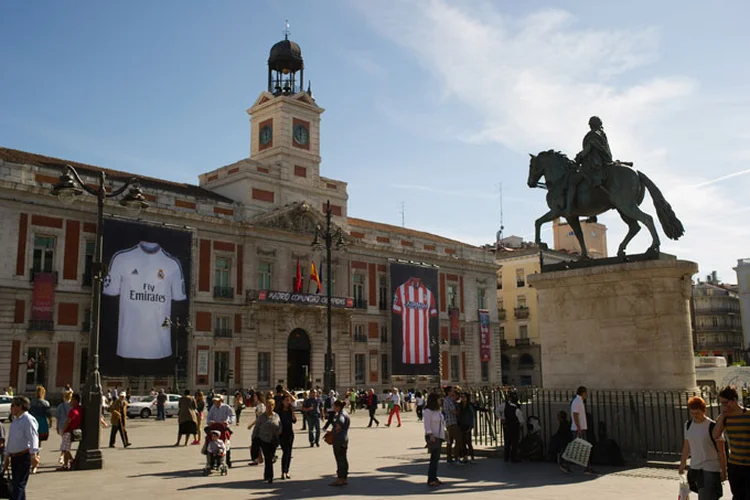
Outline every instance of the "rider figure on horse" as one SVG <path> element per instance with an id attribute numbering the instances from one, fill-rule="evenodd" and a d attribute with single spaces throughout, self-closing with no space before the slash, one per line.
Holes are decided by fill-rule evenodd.
<path id="1" fill-rule="evenodd" d="M 573 171 L 570 176 L 564 214 L 571 214 L 578 184 L 585 179 L 591 182 L 593 187 L 600 187 L 606 180 L 606 168 L 614 164 L 607 137 L 604 131 L 601 118 L 594 116 L 589 119 L 590 130 L 583 139 L 583 149 L 575 156 L 575 163 L 580 166 L 581 171 Z"/>

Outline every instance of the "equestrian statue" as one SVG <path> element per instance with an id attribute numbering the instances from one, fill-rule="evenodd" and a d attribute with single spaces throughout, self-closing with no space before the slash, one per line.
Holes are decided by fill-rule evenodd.
<path id="1" fill-rule="evenodd" d="M 647 227 L 652 237 L 652 243 L 646 254 L 659 255 L 660 241 L 652 217 L 639 208 L 647 188 L 653 201 L 658 218 L 667 237 L 677 241 L 684 233 L 683 226 L 657 186 L 643 173 L 632 169 L 633 163 L 613 161 L 608 141 L 601 119 L 595 116 L 589 119 L 590 130 L 583 139 L 583 148 L 572 161 L 564 154 L 551 150 L 531 156 L 528 181 L 528 187 L 547 187 L 546 201 L 551 210 L 535 221 L 535 244 L 542 245 L 540 235 L 542 225 L 563 216 L 572 228 L 581 248 L 581 258 L 589 258 L 580 223 L 579 217 L 587 217 L 589 221 L 595 221 L 597 216 L 612 209 L 616 210 L 630 229 L 618 248 L 617 257 L 624 257 L 627 245 L 640 230 L 639 222 Z M 546 182 L 539 183 L 543 176 Z"/>

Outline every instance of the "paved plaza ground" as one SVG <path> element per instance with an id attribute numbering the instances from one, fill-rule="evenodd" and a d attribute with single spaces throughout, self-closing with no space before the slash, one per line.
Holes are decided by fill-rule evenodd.
<path id="1" fill-rule="evenodd" d="M 101 430 L 105 469 L 97 471 L 56 472 L 59 438 L 56 434 L 45 445 L 42 455 L 42 466 L 37 475 L 31 477 L 28 490 L 29 499 L 79 500 L 106 498 L 167 500 L 191 497 L 233 499 L 264 498 L 321 498 L 338 496 L 369 499 L 390 497 L 417 498 L 427 494 L 447 498 L 457 497 L 531 499 L 620 500 L 624 498 L 653 499 L 675 498 L 678 487 L 677 475 L 675 470 L 641 468 L 627 469 L 602 469 L 603 474 L 597 477 L 585 476 L 579 468 L 572 475 L 565 475 L 553 464 L 526 463 L 507 464 L 497 458 L 479 458 L 477 465 L 449 466 L 441 462 L 438 475 L 446 484 L 434 490 L 426 486 L 427 456 L 423 446 L 423 430 L 414 413 L 405 413 L 403 427 L 385 428 L 384 410 L 379 410 L 380 427 L 368 429 L 366 411 L 358 412 L 353 416 L 349 450 L 350 472 L 349 485 L 342 488 L 328 487 L 336 469 L 332 449 L 322 441 L 320 448 L 310 448 L 306 432 L 301 432 L 298 424 L 289 480 L 280 480 L 280 460 L 275 466 L 276 477 L 272 485 L 262 482 L 263 467 L 248 467 L 250 438 L 245 424 L 236 425 L 233 443 L 235 465 L 224 478 L 218 475 L 203 478 L 201 471 L 203 460 L 198 446 L 174 447 L 178 422 L 173 418 L 163 422 L 137 419 L 129 421 L 129 432 L 133 447 L 108 449 L 109 428 Z"/>

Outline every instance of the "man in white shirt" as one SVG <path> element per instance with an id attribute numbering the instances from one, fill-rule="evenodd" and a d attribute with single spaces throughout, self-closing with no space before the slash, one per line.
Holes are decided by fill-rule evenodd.
<path id="1" fill-rule="evenodd" d="M 13 419 L 9 429 L 5 449 L 5 455 L 2 469 L 3 473 L 10 467 L 12 474 L 13 493 L 10 498 L 13 500 L 26 500 L 25 492 L 28 479 L 32 468 L 36 468 L 39 464 L 39 446 L 38 423 L 36 419 L 28 413 L 30 403 L 29 399 L 21 396 L 13 397 L 11 405 L 11 412 Z"/>
<path id="2" fill-rule="evenodd" d="M 585 440 L 588 427 L 587 422 L 587 418 L 585 404 L 587 397 L 587 388 L 584 386 L 579 386 L 576 392 L 576 396 L 572 402 L 570 412 L 572 417 L 571 422 L 571 431 L 575 433 L 576 437 Z M 570 466 L 560 458 L 560 467 L 563 472 L 570 473 Z M 595 472 L 588 464 L 583 471 L 587 474 L 595 474 Z"/>
<path id="3" fill-rule="evenodd" d="M 223 402 L 223 398 L 220 394 L 213 397 L 213 405 L 210 409 L 207 416 L 208 424 L 215 423 L 221 423 L 226 424 L 230 436 L 232 432 L 229 428 L 229 425 L 233 423 L 233 412 L 231 407 Z M 226 461 L 228 467 L 232 468 L 231 455 L 231 447 L 228 440 L 224 443 L 227 444 Z M 206 446 L 210 440 L 207 435 Z M 208 425 L 205 429 L 207 433 L 209 429 Z"/>

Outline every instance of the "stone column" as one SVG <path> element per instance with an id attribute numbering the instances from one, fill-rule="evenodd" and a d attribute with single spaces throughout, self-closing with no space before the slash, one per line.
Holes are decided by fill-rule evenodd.
<path id="1" fill-rule="evenodd" d="M 691 277 L 699 270 L 695 262 L 663 258 L 659 260 L 626 263 L 536 274 L 529 277 L 529 283 L 538 290 L 542 367 L 544 388 L 574 388 L 580 385 L 598 389 L 694 390 L 696 382 L 689 307 L 692 285 Z"/>

